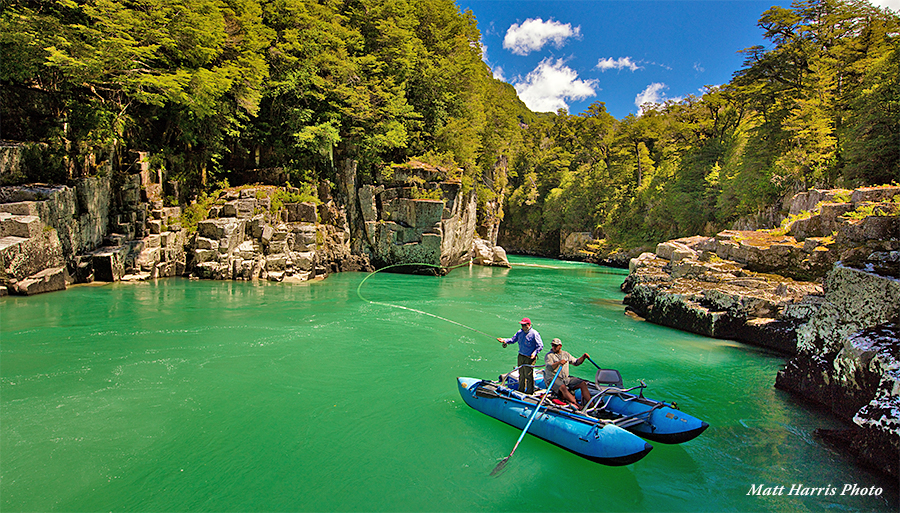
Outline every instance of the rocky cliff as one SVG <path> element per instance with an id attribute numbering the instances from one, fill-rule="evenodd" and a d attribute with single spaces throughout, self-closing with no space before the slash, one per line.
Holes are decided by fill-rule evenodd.
<path id="1" fill-rule="evenodd" d="M 68 283 L 152 279 L 174 275 L 211 279 L 256 279 L 302 281 L 336 272 L 362 270 L 398 264 L 421 264 L 449 267 L 471 259 L 482 265 L 509 265 L 502 249 L 475 238 L 475 193 L 465 191 L 458 181 L 437 179 L 447 172 L 419 163 L 393 168 L 392 178 L 376 185 L 357 185 L 354 163 L 343 163 L 340 183 L 334 191 L 327 183 L 301 198 L 300 189 L 268 186 L 246 186 L 222 190 L 215 196 L 186 206 L 164 206 L 179 199 L 177 183 L 165 181 L 162 171 L 150 169 L 146 153 L 138 155 L 135 174 L 81 180 L 70 186 L 0 186 L 0 293 L 31 294 L 64 289 Z"/>
<path id="2" fill-rule="evenodd" d="M 866 464 L 897 477 L 900 454 L 900 315 L 900 217 L 898 213 L 899 187 L 881 187 L 844 191 L 811 191 L 797 195 L 781 228 L 750 231 L 729 230 L 712 237 L 693 237 L 660 243 L 654 253 L 645 253 L 630 262 L 630 273 L 623 286 L 629 311 L 656 323 L 715 337 L 735 339 L 792 355 L 776 380 L 776 386 L 826 407 L 853 426 L 840 435 Z"/>
<path id="3" fill-rule="evenodd" d="M 365 255 L 378 267 L 402 264 L 426 264 L 428 270 L 434 266 L 452 267 L 476 257 L 476 200 L 474 190 L 464 188 L 460 181 L 448 178 L 450 172 L 422 162 L 413 161 L 405 165 L 395 165 L 380 176 L 376 184 L 356 184 L 355 164 L 346 161 L 340 168 L 340 188 L 348 206 L 350 231 L 354 252 Z M 504 252 L 488 242 L 480 241 L 477 264 L 509 266 Z M 482 246 L 491 246 L 488 251 Z"/>
<path id="4" fill-rule="evenodd" d="M 72 256 L 97 248 L 108 230 L 110 180 L 106 178 L 88 178 L 79 181 L 73 186 L 54 186 L 36 185 L 25 187 L 0 187 L 0 287 L 0 295 L 8 289 L 15 293 L 32 294 L 62 289 L 75 268 Z"/>
<path id="5" fill-rule="evenodd" d="M 778 374 L 775 387 L 795 393 L 806 399 L 826 407 L 843 419 L 853 423 L 856 428 L 848 430 L 844 437 L 864 461 L 893 476 L 900 476 L 898 465 L 900 461 L 900 280 L 878 274 L 869 270 L 852 268 L 839 263 L 827 276 L 824 283 L 825 293 L 809 320 L 797 329 L 797 353 Z"/>

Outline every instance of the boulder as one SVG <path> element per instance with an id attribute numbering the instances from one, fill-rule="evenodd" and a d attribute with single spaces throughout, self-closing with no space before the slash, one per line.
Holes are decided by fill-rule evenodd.
<path id="1" fill-rule="evenodd" d="M 482 239 L 475 239 L 473 242 L 472 253 L 474 256 L 472 261 L 474 264 L 488 266 L 511 267 L 508 261 L 505 251 L 501 247 L 492 245 L 489 241 Z"/>
<path id="2" fill-rule="evenodd" d="M 676 241 L 668 241 L 657 245 L 656 251 L 656 255 L 673 263 L 677 262 L 684 259 L 697 259 L 698 253 L 686 245 Z"/>
<path id="3" fill-rule="evenodd" d="M 274 272 L 280 272 L 284 271 L 287 267 L 287 258 L 285 254 L 276 254 L 267 256 L 265 263 L 265 270 L 269 272 L 270 274 Z"/>
<path id="4" fill-rule="evenodd" d="M 301 203 L 285 203 L 286 222 L 291 223 L 299 222 L 302 223 L 317 223 L 317 211 L 315 203 L 303 202 Z"/>
<path id="5" fill-rule="evenodd" d="M 306 271 L 311 271 L 315 268 L 316 255 L 316 251 L 309 251 L 307 252 L 303 252 L 293 253 L 292 258 L 292 262 L 295 269 Z"/>
<path id="6" fill-rule="evenodd" d="M 32 215 L 33 216 L 39 216 L 41 211 L 38 209 L 39 202 L 33 201 L 17 201 L 19 202 L 4 203 L 0 203 L 0 212 L 24 216 Z"/>
<path id="7" fill-rule="evenodd" d="M 300 224 L 296 224 L 291 228 L 292 232 L 293 246 L 290 248 L 294 251 L 313 251 L 316 249 L 317 239 L 317 230 L 315 224 L 304 223 Z"/>
<path id="8" fill-rule="evenodd" d="M 213 262 L 217 261 L 218 251 L 214 249 L 194 249 L 193 252 L 193 261 L 195 265 L 209 262 Z"/>
<path id="9" fill-rule="evenodd" d="M 41 293 L 65 290 L 68 277 L 65 266 L 45 269 L 16 283 L 14 287 L 16 294 L 23 295 L 33 295 Z"/>
<path id="10" fill-rule="evenodd" d="M 195 243 L 196 249 L 205 250 L 210 250 L 217 251 L 219 247 L 219 240 L 213 239 L 198 236 Z"/>
<path id="11" fill-rule="evenodd" d="M 21 280 L 49 268 L 54 268 L 66 265 L 65 252 L 56 230 L 42 230 L 35 236 L 28 238 L 9 236 L 0 238 L 0 268 L 7 277 Z"/>
<path id="12" fill-rule="evenodd" d="M 198 236 L 218 241 L 219 245 L 219 252 L 225 254 L 230 254 L 244 239 L 246 220 L 231 218 L 220 218 L 218 219 L 210 219 L 202 221 L 198 224 Z"/>
<path id="13" fill-rule="evenodd" d="M 145 248 L 140 253 L 134 266 L 143 271 L 151 271 L 160 263 L 161 259 L 160 255 L 161 253 L 159 247 Z"/>
<path id="14" fill-rule="evenodd" d="M 94 272 L 94 281 L 111 282 L 120 281 L 125 272 L 125 260 L 129 249 L 124 246 L 119 246 L 115 247 L 103 247 L 91 252 L 92 261 L 92 265 Z"/>
<path id="15" fill-rule="evenodd" d="M 44 226 L 39 217 L 35 215 L 18 215 L 0 212 L 0 237 L 13 236 L 18 237 L 29 238 L 40 233 Z"/>
<path id="16" fill-rule="evenodd" d="M 254 198 L 242 198 L 233 200 L 221 206 L 219 213 L 219 217 L 233 217 L 243 219 L 249 219 L 255 215 L 257 206 L 257 200 Z"/>

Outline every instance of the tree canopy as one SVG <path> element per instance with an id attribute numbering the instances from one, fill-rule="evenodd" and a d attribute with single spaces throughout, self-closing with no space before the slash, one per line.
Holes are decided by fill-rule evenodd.
<path id="1" fill-rule="evenodd" d="M 599 101 L 582 114 L 529 112 L 510 85 L 493 78 L 483 60 L 477 20 L 448 0 L 10 0 L 0 15 L 0 74 L 1 138 L 45 142 L 67 162 L 64 172 L 35 171 L 34 180 L 65 180 L 99 172 L 100 160 L 124 170 L 129 150 L 151 151 L 170 175 L 196 190 L 253 175 L 253 169 L 282 168 L 293 181 L 333 180 L 336 160 L 356 159 L 361 180 L 374 181 L 385 166 L 414 158 L 439 165 L 478 193 L 481 231 L 495 234 L 502 218 L 503 236 L 519 247 L 545 248 L 551 254 L 567 232 L 590 231 L 621 246 L 722 229 L 740 216 L 755 214 L 795 187 L 882 184 L 900 179 L 900 17 L 861 0 L 804 0 L 762 12 L 758 25 L 771 45 L 744 49 L 745 63 L 728 84 L 709 86 L 704 94 L 644 108 L 640 114 L 614 119 Z"/>
<path id="2" fill-rule="evenodd" d="M 811 187 L 846 187 L 900 182 L 900 91 L 897 86 L 900 75 L 900 16 L 859 0 L 804 0 L 793 3 L 791 8 L 773 7 L 760 15 L 759 26 L 772 46 L 744 49 L 745 63 L 730 83 L 708 88 L 702 96 L 646 107 L 641 115 L 630 115 L 619 121 L 609 118 L 602 103 L 595 103 L 588 112 L 573 116 L 563 111 L 530 125 L 524 149 L 514 160 L 504 238 L 520 248 L 528 237 L 541 242 L 546 253 L 556 253 L 561 236 L 574 231 L 589 231 L 620 246 L 632 246 L 701 233 L 712 234 L 743 216 L 752 216 L 769 207 L 783 194 Z"/>

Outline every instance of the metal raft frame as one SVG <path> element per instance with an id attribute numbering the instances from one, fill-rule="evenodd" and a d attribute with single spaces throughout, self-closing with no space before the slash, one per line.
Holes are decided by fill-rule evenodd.
<path id="1" fill-rule="evenodd" d="M 598 369 L 594 383 L 596 392 L 592 391 L 592 396 L 583 409 L 573 411 L 570 406 L 562 407 L 551 404 L 546 406 L 547 410 L 584 422 L 593 422 L 595 427 L 612 424 L 624 429 L 646 423 L 652 431 L 656 429 L 649 419 L 653 411 L 667 406 L 677 410 L 677 405 L 643 398 L 643 390 L 646 386 L 642 379 L 639 385 L 625 389 L 621 388 L 623 383 L 620 373 L 614 369 Z M 476 386 L 476 395 L 484 382 L 495 385 L 498 395 L 528 404 L 537 404 L 540 393 L 529 396 L 502 384 L 510 377 L 518 378 L 518 370 L 523 367 L 542 368 L 542 365 L 526 365 L 517 366 L 509 372 L 500 376 L 498 382 L 484 381 Z M 637 401 L 652 408 L 627 416 L 623 416 L 606 409 L 614 395 L 624 402 Z M 639 389 L 639 395 L 630 394 L 634 389 Z M 551 393 L 545 388 L 543 393 Z M 602 418 L 603 414 L 612 418 Z"/>

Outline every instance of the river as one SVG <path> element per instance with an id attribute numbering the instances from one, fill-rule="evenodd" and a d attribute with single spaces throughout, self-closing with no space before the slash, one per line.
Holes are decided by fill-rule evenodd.
<path id="1" fill-rule="evenodd" d="M 72 287 L 61 293 L 0 299 L 0 511 L 26 511 L 866 511 L 896 511 L 896 484 L 864 470 L 811 434 L 815 428 L 839 428 L 838 422 L 772 387 L 783 357 L 739 343 L 701 337 L 635 320 L 623 314 L 621 285 L 625 272 L 591 265 L 513 256 L 513 269 L 462 267 L 441 278 L 383 273 L 344 273 L 301 285 L 260 282 L 193 281 L 182 279 Z M 503 349 L 494 337 L 512 337 L 522 316 L 529 316 L 547 344 L 557 336 L 576 357 L 586 351 L 600 365 L 621 370 L 626 386 L 645 380 L 649 397 L 678 402 L 680 408 L 712 426 L 697 439 L 680 445 L 657 444 L 643 460 L 625 467 L 605 467 L 527 435 L 501 476 L 487 475 L 509 453 L 521 431 L 468 408 L 457 393 L 456 376 L 493 378 L 515 366 L 515 347 Z M 882 492 L 878 495 L 842 495 L 845 485 Z M 790 495 L 794 486 L 825 489 L 818 495 Z M 588 363 L 571 372 L 592 380 L 594 367 Z M 779 495 L 754 495 L 763 485 Z"/>

